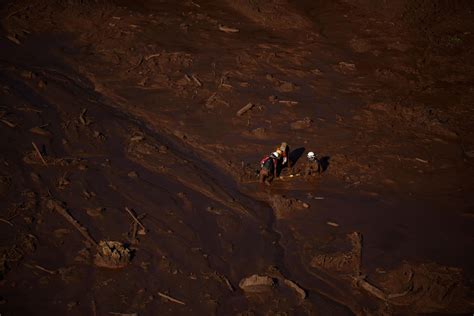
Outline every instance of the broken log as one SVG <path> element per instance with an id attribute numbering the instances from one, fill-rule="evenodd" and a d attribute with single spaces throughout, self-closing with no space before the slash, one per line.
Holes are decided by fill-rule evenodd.
<path id="1" fill-rule="evenodd" d="M 238 115 L 236 116 L 240 116 L 242 115 L 253 108 L 255 104 L 249 103 L 243 107 L 239 110 L 238 110 L 236 114 Z"/>

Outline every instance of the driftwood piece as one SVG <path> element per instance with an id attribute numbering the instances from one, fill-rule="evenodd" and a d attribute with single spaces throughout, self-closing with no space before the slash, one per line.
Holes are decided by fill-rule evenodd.
<path id="1" fill-rule="evenodd" d="M 254 104 L 250 103 L 249 103 L 243 107 L 239 110 L 237 111 L 236 115 L 239 116 L 243 115 L 245 113 L 250 110 L 254 107 Z"/>
<path id="2" fill-rule="evenodd" d="M 32 144 L 34 148 L 44 165 L 47 166 L 47 163 L 44 158 L 36 144 L 33 141 Z"/>
<path id="3" fill-rule="evenodd" d="M 158 292 L 158 295 L 172 302 L 182 305 L 186 305 L 185 302 L 182 301 L 174 298 L 161 292 Z"/>
<path id="4" fill-rule="evenodd" d="M 239 29 L 230 27 L 223 25 L 220 24 L 218 27 L 220 31 L 227 33 L 238 33 L 239 31 Z"/>

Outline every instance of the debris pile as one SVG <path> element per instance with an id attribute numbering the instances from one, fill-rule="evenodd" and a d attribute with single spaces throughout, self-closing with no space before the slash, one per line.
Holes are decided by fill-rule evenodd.
<path id="1" fill-rule="evenodd" d="M 95 265 L 101 267 L 115 269 L 126 267 L 129 263 L 131 259 L 131 251 L 123 243 L 115 241 L 100 241 L 97 249 L 97 253 L 94 260 Z"/>

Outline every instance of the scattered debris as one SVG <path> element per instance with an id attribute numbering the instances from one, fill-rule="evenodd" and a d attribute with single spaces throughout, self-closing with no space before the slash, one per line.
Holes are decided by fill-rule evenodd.
<path id="1" fill-rule="evenodd" d="M 270 290 L 271 288 L 275 286 L 275 281 L 273 278 L 266 276 L 262 276 L 255 274 L 243 279 L 239 282 L 239 287 L 245 292 L 261 292 Z"/>
<path id="2" fill-rule="evenodd" d="M 7 120 L 2 118 L 1 120 L 0 118 L 0 121 L 4 123 L 6 125 L 11 128 L 15 128 L 16 126 L 17 125 Z"/>
<path id="3" fill-rule="evenodd" d="M 32 144 L 36 152 L 41 160 L 46 167 L 47 165 L 47 163 L 44 158 L 37 146 L 33 141 Z"/>
<path id="4" fill-rule="evenodd" d="M 290 106 L 295 105 L 296 105 L 300 102 L 297 101 L 285 100 L 281 100 L 277 102 Z"/>
<path id="5" fill-rule="evenodd" d="M 87 241 L 93 245 L 97 246 L 97 243 L 88 232 L 86 228 L 81 225 L 74 217 L 69 214 L 63 202 L 57 201 L 59 200 L 50 199 L 46 202 L 46 206 L 51 210 L 53 210 L 57 212 L 61 215 L 71 224 L 85 237 Z"/>
<path id="6" fill-rule="evenodd" d="M 5 223 L 13 227 L 14 226 L 10 221 L 0 218 L 0 221 Z"/>
<path id="7" fill-rule="evenodd" d="M 145 137 L 140 135 L 136 135 L 138 136 L 134 136 L 130 138 L 130 141 L 135 142 L 141 141 L 145 139 Z"/>
<path id="8" fill-rule="evenodd" d="M 131 257 L 131 251 L 123 243 L 116 241 L 101 241 L 97 247 L 97 253 L 94 259 L 94 264 L 100 267 L 115 269 L 122 268 L 126 266 L 130 263 Z"/>
<path id="9" fill-rule="evenodd" d="M 306 294 L 305 290 L 300 287 L 299 285 L 292 281 L 287 279 L 284 279 L 284 284 L 288 286 L 288 287 L 292 289 L 297 293 L 301 300 L 303 300 L 306 298 Z"/>
<path id="10" fill-rule="evenodd" d="M 42 271 L 47 273 L 51 275 L 54 275 L 58 272 L 50 270 L 43 267 L 39 265 L 32 265 L 25 263 L 24 265 L 27 267 L 31 268 L 35 268 Z"/>
<path id="11" fill-rule="evenodd" d="M 185 302 L 182 301 L 174 298 L 161 292 L 158 292 L 158 295 L 172 302 L 182 305 L 186 305 Z"/>
<path id="12" fill-rule="evenodd" d="M 227 33 L 238 33 L 239 31 L 239 29 L 230 27 L 223 25 L 220 24 L 218 27 L 220 31 Z"/>
<path id="13" fill-rule="evenodd" d="M 155 53 L 157 54 L 152 54 L 145 57 L 146 62 L 147 61 L 153 58 L 158 57 L 162 54 L 158 53 Z"/>
<path id="14" fill-rule="evenodd" d="M 29 130 L 29 131 L 35 134 L 47 137 L 51 137 L 53 135 L 48 131 L 46 130 L 41 127 L 34 127 Z"/>
<path id="15" fill-rule="evenodd" d="M 21 45 L 21 43 L 17 37 L 16 34 L 14 35 L 7 35 L 6 37 L 11 41 L 18 45 Z"/>
<path id="16" fill-rule="evenodd" d="M 339 224 L 338 224 L 334 222 L 329 221 L 328 220 L 327 225 L 335 227 L 339 227 Z"/>
<path id="17" fill-rule="evenodd" d="M 237 116 L 241 116 L 245 113 L 250 110 L 254 107 L 254 104 L 250 103 L 249 103 L 243 107 L 239 110 L 238 110 L 236 114 Z"/>
<path id="18" fill-rule="evenodd" d="M 334 69 L 344 74 L 347 74 L 352 73 L 356 71 L 356 67 L 355 64 L 344 62 L 339 62 L 338 65 L 334 66 Z"/>
<path id="19" fill-rule="evenodd" d="M 192 76 L 191 74 L 191 77 L 198 87 L 202 87 L 202 83 L 201 82 L 197 77 L 197 76 L 193 74 Z"/>
<path id="20" fill-rule="evenodd" d="M 90 124 L 90 123 L 87 118 L 86 116 L 87 110 L 88 109 L 83 109 L 79 117 L 79 121 L 82 125 L 86 126 Z"/>
<path id="21" fill-rule="evenodd" d="M 97 217 L 101 216 L 105 209 L 100 207 L 98 208 L 86 208 L 86 212 L 89 216 L 93 217 Z"/>
<path id="22" fill-rule="evenodd" d="M 427 164 L 428 163 L 430 163 L 426 160 L 424 160 L 419 158 L 415 158 L 416 161 Z"/>
<path id="23" fill-rule="evenodd" d="M 131 210 L 127 207 L 125 207 L 125 209 L 133 219 L 140 227 L 140 230 L 138 232 L 139 235 L 146 235 L 146 229 L 145 227 L 140 221 L 134 214 L 132 210 Z"/>

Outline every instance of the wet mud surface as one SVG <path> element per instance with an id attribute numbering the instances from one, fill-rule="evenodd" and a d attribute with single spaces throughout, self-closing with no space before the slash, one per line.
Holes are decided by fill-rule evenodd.
<path id="1" fill-rule="evenodd" d="M 354 315 L 471 314 L 474 310 L 473 290 L 474 170 L 473 8 L 467 1 L 444 7 L 442 2 L 397 1 L 382 8 L 370 1 L 107 1 L 40 1 L 2 1 L 0 39 L 0 314 L 5 315 Z M 293 167 L 284 169 L 271 186 L 259 186 L 255 171 L 262 156 L 271 152 L 282 141 L 289 142 Z M 307 151 L 317 152 L 324 162 L 323 172 L 305 176 Z"/>

